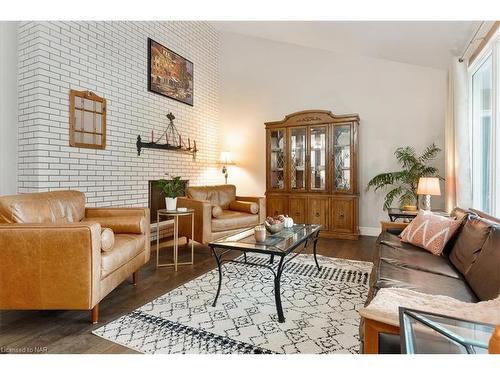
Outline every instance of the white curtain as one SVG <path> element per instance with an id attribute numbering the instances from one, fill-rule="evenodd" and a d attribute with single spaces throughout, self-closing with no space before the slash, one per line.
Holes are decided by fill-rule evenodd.
<path id="1" fill-rule="evenodd" d="M 445 201 L 447 212 L 457 206 L 465 209 L 472 207 L 471 151 L 470 136 L 470 131 L 468 121 L 468 86 L 467 61 L 460 63 L 456 57 L 453 57 L 450 67 L 448 78 L 448 96 L 446 117 L 445 134 Z"/>

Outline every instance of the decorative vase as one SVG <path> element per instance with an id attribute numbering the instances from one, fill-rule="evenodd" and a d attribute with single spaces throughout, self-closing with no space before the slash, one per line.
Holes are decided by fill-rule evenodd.
<path id="1" fill-rule="evenodd" d="M 293 227 L 294 223 L 292 218 L 287 216 L 286 216 L 284 220 L 284 226 L 285 228 L 289 228 Z"/>
<path id="2" fill-rule="evenodd" d="M 175 211 L 177 206 L 177 196 L 176 198 L 172 198 L 166 197 L 165 200 L 166 206 L 166 210 L 171 211 Z"/>
<path id="3" fill-rule="evenodd" d="M 264 222 L 265 227 L 271 234 L 275 234 L 279 232 L 283 229 L 284 224 L 283 222 L 279 222 L 271 225 L 266 222 Z"/>

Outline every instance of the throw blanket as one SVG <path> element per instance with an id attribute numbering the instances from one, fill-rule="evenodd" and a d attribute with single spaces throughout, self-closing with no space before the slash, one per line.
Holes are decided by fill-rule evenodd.
<path id="1" fill-rule="evenodd" d="M 363 317 L 395 326 L 399 326 L 399 313 L 398 309 L 400 306 L 464 319 L 473 321 L 500 325 L 500 296 L 492 300 L 473 303 L 469 303 L 460 301 L 447 296 L 426 294 L 406 289 L 398 288 L 385 288 L 380 290 L 368 306 L 359 310 L 359 314 Z"/>

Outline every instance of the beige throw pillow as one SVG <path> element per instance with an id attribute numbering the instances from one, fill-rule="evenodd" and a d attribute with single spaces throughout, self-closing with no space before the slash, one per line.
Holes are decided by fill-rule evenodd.
<path id="1" fill-rule="evenodd" d="M 212 216 L 213 218 L 217 218 L 221 216 L 223 212 L 222 208 L 218 205 L 212 205 Z"/>
<path id="2" fill-rule="evenodd" d="M 109 252 L 113 249 L 114 243 L 115 240 L 113 231 L 109 228 L 102 228 L 101 235 L 101 250 L 105 252 Z"/>

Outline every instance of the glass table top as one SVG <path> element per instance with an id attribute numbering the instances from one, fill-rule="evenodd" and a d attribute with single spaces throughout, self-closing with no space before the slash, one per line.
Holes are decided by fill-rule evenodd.
<path id="1" fill-rule="evenodd" d="M 400 308 L 401 343 L 402 353 L 413 354 L 474 354 L 487 353 L 488 342 L 494 330 L 494 326 L 484 323 L 480 323 L 447 316 L 410 309 Z"/>
<path id="2" fill-rule="evenodd" d="M 321 226 L 313 224 L 296 224 L 290 228 L 286 228 L 275 234 L 271 235 L 268 233 L 265 241 L 261 242 L 256 241 L 254 235 L 254 228 L 247 229 L 235 234 L 221 238 L 208 244 L 213 247 L 227 248 L 245 250 L 263 253 L 276 254 L 290 253 L 299 245 L 307 240 L 320 230 Z"/>

